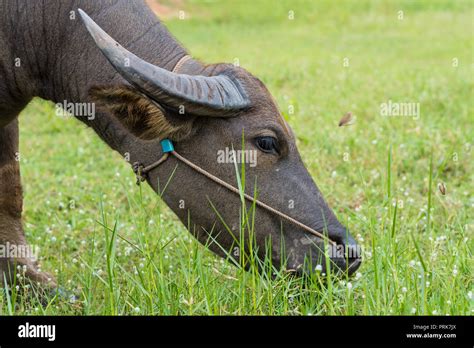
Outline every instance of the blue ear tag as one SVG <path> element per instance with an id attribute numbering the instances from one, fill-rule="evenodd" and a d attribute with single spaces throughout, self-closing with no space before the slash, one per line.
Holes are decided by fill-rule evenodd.
<path id="1" fill-rule="evenodd" d="M 174 147 L 172 141 L 168 139 L 164 139 L 160 142 L 161 144 L 163 153 L 166 153 L 174 151 Z"/>

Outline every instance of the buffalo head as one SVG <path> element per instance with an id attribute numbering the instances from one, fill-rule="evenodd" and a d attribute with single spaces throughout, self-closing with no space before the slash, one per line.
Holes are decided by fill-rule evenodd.
<path id="1" fill-rule="evenodd" d="M 344 251 L 355 250 L 356 243 L 328 206 L 300 158 L 293 132 L 281 115 L 274 100 L 262 82 L 243 69 L 229 64 L 204 65 L 193 59 L 183 58 L 173 71 L 146 62 L 125 49 L 81 11 L 81 15 L 95 43 L 115 69 L 125 80 L 122 86 L 95 86 L 90 93 L 93 99 L 116 117 L 135 139 L 130 145 L 134 149 L 135 159 L 146 165 L 156 161 L 160 154 L 156 142 L 165 138 L 173 140 L 178 153 L 218 178 L 236 186 L 236 157 L 245 161 L 245 191 L 279 211 L 324 234 L 342 250 L 342 254 L 331 253 L 329 258 L 324 257 L 325 241 L 267 210 L 256 207 L 250 223 L 260 257 L 268 254 L 269 249 L 273 266 L 283 266 L 298 272 L 320 268 L 324 273 L 328 264 L 350 273 L 354 272 L 361 263 L 358 255 L 346 255 Z M 217 254 L 224 256 L 229 254 L 238 260 L 240 256 L 237 240 L 247 244 L 250 237 L 249 229 L 242 228 L 244 204 L 239 196 L 171 157 L 148 174 L 148 182 L 195 236 Z M 242 150 L 241 155 L 232 157 L 233 150 Z M 249 201 L 246 208 L 253 209 Z"/>

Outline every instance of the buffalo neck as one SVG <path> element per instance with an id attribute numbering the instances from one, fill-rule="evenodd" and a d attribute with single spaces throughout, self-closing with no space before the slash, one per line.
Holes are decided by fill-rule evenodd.
<path id="1" fill-rule="evenodd" d="M 144 60 L 171 71 L 178 61 L 188 53 L 177 41 L 149 8 L 142 1 L 63 1 L 47 0 L 42 2 L 23 0 L 7 0 L 0 3 L 0 14 L 3 18 L 0 25 L 0 46 L 4 45 L 7 49 L 0 53 L 0 73 L 6 77 L 10 100 L 5 98 L 11 107 L 20 109 L 36 96 L 58 104 L 69 103 L 91 103 L 88 93 L 92 86 L 126 83 L 112 67 L 97 47 L 84 26 L 77 10 L 82 7 L 97 23 L 123 46 Z M 119 125 L 113 124 L 112 117 L 99 111 L 95 118 L 76 116 L 76 118 L 94 129 L 97 134 L 110 146 L 117 151 L 121 150 L 126 135 Z"/>

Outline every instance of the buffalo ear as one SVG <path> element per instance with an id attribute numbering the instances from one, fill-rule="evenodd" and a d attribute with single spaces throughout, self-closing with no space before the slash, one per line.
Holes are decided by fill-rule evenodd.
<path id="1" fill-rule="evenodd" d="M 191 134 L 194 118 L 187 115 L 185 117 L 178 115 L 166 110 L 130 86 L 122 85 L 116 86 L 97 86 L 90 89 L 89 93 L 98 108 L 111 112 L 121 123 L 126 129 L 139 138 L 145 140 L 161 139 L 168 138 L 175 141 L 182 140 Z"/>

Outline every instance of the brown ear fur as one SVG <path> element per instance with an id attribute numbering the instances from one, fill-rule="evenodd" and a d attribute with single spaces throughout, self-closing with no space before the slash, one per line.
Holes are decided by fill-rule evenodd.
<path id="1" fill-rule="evenodd" d="M 115 115 L 120 121 L 131 133 L 140 138 L 145 140 L 160 139 L 168 138 L 175 141 L 182 140 L 191 134 L 194 118 L 188 115 L 184 116 L 171 115 L 157 104 L 152 101 L 130 86 L 121 85 L 119 86 L 92 87 L 89 92 L 92 98 L 97 104 L 98 107 L 109 111 Z"/>

